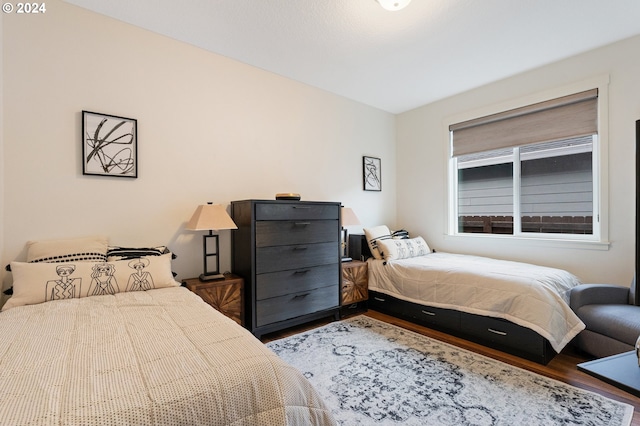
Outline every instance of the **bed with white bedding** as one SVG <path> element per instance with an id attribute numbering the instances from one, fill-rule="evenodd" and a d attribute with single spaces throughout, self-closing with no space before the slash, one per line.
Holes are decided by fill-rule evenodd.
<path id="1" fill-rule="evenodd" d="M 429 325 L 434 325 L 488 345 L 543 363 L 547 362 L 567 345 L 585 326 L 568 305 L 570 289 L 581 283 L 577 277 L 564 270 L 517 262 L 467 255 L 433 252 L 422 238 L 407 239 L 379 238 L 390 233 L 377 231 L 379 235 L 368 238 L 369 247 L 378 251 L 378 260 L 374 256 L 368 259 L 369 282 L 369 307 Z"/>
<path id="2" fill-rule="evenodd" d="M 171 271 L 171 254 L 163 247 L 132 249 L 110 248 L 102 237 L 27 243 L 27 262 L 11 262 L 13 293 L 0 314 L 0 425 L 102 425 L 106 424 L 153 425 L 335 425 L 332 414 L 310 383 L 295 369 L 282 361 L 248 331 L 207 304 L 198 296 L 176 282 Z"/>
<path id="3" fill-rule="evenodd" d="M 445 253 L 433 253 L 419 257 L 390 261 L 369 259 L 369 290 L 393 296 L 399 299 L 431 306 L 462 311 L 467 313 L 506 319 L 518 325 L 532 329 L 549 341 L 555 351 L 560 352 L 585 326 L 568 306 L 568 296 L 570 289 L 579 283 L 578 279 L 566 271 L 523 263 L 498 260 L 484 257 Z"/>

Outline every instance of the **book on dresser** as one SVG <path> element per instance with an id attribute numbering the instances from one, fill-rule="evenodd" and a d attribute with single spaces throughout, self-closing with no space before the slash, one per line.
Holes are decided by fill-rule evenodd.
<path id="1" fill-rule="evenodd" d="M 231 202 L 231 216 L 239 229 L 232 231 L 232 270 L 245 279 L 245 325 L 256 337 L 326 316 L 339 317 L 341 273 L 340 261 L 341 255 L 340 202 L 324 202 L 277 200 L 243 200 Z"/>

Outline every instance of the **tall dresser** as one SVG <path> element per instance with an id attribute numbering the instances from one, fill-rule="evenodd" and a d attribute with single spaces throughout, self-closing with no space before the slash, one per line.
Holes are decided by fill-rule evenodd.
<path id="1" fill-rule="evenodd" d="M 267 333 L 327 316 L 339 317 L 339 297 L 341 277 L 340 262 L 340 203 L 279 200 L 244 200 L 231 202 L 231 216 L 239 229 L 232 231 L 232 270 L 245 279 L 245 326 L 257 337 Z"/>

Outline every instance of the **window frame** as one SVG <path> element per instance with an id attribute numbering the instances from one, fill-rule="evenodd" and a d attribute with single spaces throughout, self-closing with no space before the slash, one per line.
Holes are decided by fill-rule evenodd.
<path id="1" fill-rule="evenodd" d="M 447 138 L 446 153 L 448 189 L 446 195 L 447 217 L 445 235 L 452 238 L 479 238 L 502 239 L 526 241 L 533 244 L 573 246 L 594 248 L 607 250 L 609 246 L 608 237 L 608 94 L 609 75 L 604 75 L 567 86 L 524 97 L 450 117 L 443 122 Z M 452 156 L 452 133 L 448 127 L 453 123 L 457 123 L 507 111 L 594 88 L 598 89 L 597 107 L 598 111 L 598 132 L 594 140 L 592 155 L 593 197 L 594 225 L 592 234 L 560 234 L 521 232 L 519 173 L 520 175 L 519 158 L 513 158 L 514 174 L 514 234 L 465 233 L 458 230 L 458 171 L 456 158 Z M 519 151 L 518 147 L 514 153 Z"/>

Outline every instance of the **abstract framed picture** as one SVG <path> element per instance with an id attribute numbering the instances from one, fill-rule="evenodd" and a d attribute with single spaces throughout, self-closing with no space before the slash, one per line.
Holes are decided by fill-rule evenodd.
<path id="1" fill-rule="evenodd" d="M 363 183 L 365 191 L 381 191 L 381 159 L 375 157 L 363 156 Z"/>
<path id="2" fill-rule="evenodd" d="M 123 117 L 87 111 L 82 111 L 82 159 L 84 175 L 96 175 L 120 177 L 137 178 L 138 168 L 137 141 L 137 120 Z"/>

